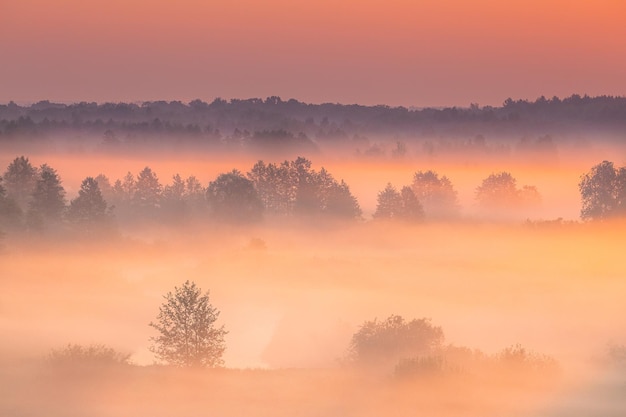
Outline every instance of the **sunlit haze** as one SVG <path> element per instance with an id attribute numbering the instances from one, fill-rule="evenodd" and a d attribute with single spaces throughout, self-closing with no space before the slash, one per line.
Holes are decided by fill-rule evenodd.
<path id="1" fill-rule="evenodd" d="M 360 0 L 209 0 L 0 0 L 0 417 L 148 417 L 193 416 L 359 417 L 424 415 L 442 417 L 574 417 L 626 415 L 626 262 L 626 1 Z"/>

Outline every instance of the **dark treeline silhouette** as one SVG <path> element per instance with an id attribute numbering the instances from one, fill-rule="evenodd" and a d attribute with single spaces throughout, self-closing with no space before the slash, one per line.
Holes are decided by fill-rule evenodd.
<path id="1" fill-rule="evenodd" d="M 626 128 L 626 98 L 607 96 L 594 97 L 573 95 L 565 99 L 541 97 L 533 101 L 507 99 L 501 107 L 483 106 L 414 109 L 402 107 L 325 104 L 308 104 L 292 99 L 284 101 L 278 97 L 226 100 L 219 98 L 210 103 L 195 99 L 189 103 L 158 101 L 140 103 L 90 103 L 62 104 L 43 101 L 25 107 L 12 102 L 0 106 L 0 143 L 26 139 L 45 140 L 73 132 L 75 137 L 97 139 L 97 145 L 103 149 L 113 151 L 160 145 L 180 148 L 181 143 L 224 150 L 245 149 L 269 152 L 291 148 L 309 153 L 316 149 L 316 143 L 348 143 L 366 155 L 374 156 L 382 152 L 381 148 L 366 139 L 382 136 L 402 139 L 392 152 L 392 156 L 402 156 L 407 150 L 403 141 L 422 138 L 461 138 L 467 141 L 463 150 L 485 151 L 485 135 L 518 140 L 515 146 L 522 152 L 537 150 L 554 152 L 551 135 L 597 133 L 622 135 Z M 454 142 L 436 145 L 442 148 L 455 148 L 460 146 Z M 424 152 L 432 152 L 436 144 L 424 144 Z"/>

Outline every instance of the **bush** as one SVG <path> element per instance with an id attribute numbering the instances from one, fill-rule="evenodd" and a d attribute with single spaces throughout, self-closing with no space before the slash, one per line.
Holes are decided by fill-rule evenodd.
<path id="1" fill-rule="evenodd" d="M 373 364 L 377 363 L 381 364 L 394 363 L 401 359 L 431 354 L 441 347 L 444 340 L 444 334 L 440 327 L 432 325 L 428 318 L 414 319 L 407 322 L 399 315 L 393 315 L 383 321 L 374 320 L 365 322 L 361 327 L 358 332 L 353 335 L 349 349 L 350 358 L 356 362 Z"/>
<path id="2" fill-rule="evenodd" d="M 459 366 L 451 363 L 442 355 L 430 355 L 426 356 L 401 359 L 396 366 L 394 370 L 394 375 L 400 378 L 415 377 L 438 376 L 460 373 L 461 369 Z"/>
<path id="3" fill-rule="evenodd" d="M 119 352 L 110 347 L 100 344 L 94 344 L 86 346 L 75 344 L 69 344 L 61 349 L 55 349 L 51 351 L 47 358 L 48 362 L 56 366 L 81 367 L 101 367 L 124 366 L 130 365 L 130 354 Z"/>
<path id="4" fill-rule="evenodd" d="M 548 355 L 540 354 L 522 347 L 520 343 L 506 348 L 496 355 L 496 359 L 498 363 L 509 369 L 545 372 L 547 371 L 552 372 L 558 370 L 558 364 L 556 360 Z"/>

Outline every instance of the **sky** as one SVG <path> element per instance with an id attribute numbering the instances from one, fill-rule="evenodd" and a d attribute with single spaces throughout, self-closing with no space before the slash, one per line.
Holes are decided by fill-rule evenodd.
<path id="1" fill-rule="evenodd" d="M 359 0 L 59 0 L 0 0 L 0 104 L 12 101 L 25 104 L 45 100 L 64 102 L 92 101 L 105 102 L 164 100 L 204 100 L 277 96 L 313 103 L 333 102 L 351 104 L 405 106 L 439 106 L 500 105 L 507 98 L 535 100 L 540 95 L 565 97 L 574 94 L 626 96 L 626 2 L 618 0 Z"/>

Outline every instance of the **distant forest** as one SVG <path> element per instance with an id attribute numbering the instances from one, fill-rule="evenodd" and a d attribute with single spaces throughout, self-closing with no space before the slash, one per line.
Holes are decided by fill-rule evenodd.
<path id="1" fill-rule="evenodd" d="M 149 147 L 181 150 L 186 148 L 230 151 L 245 150 L 257 153 L 271 153 L 291 150 L 310 154 L 327 145 L 337 145 L 362 154 L 376 156 L 385 152 L 375 141 L 384 138 L 396 147 L 386 150 L 394 156 L 402 156 L 406 151 L 406 143 L 423 140 L 420 152 L 433 153 L 443 146 L 454 147 L 459 141 L 475 149 L 485 148 L 485 140 L 516 141 L 519 148 L 551 148 L 553 138 L 583 138 L 601 135 L 605 139 L 626 141 L 626 97 L 599 96 L 595 97 L 573 95 L 564 99 L 540 97 L 534 101 L 506 99 L 501 107 L 471 105 L 466 108 L 416 108 L 330 104 L 308 104 L 292 99 L 284 101 L 279 97 L 225 100 L 218 98 L 210 103 L 198 100 L 185 103 L 178 101 L 156 101 L 140 103 L 94 103 L 62 104 L 43 101 L 25 107 L 12 102 L 0 106 L 0 143 L 23 146 L 29 143 L 40 145 L 54 139 L 62 138 L 68 146 L 79 144 L 86 149 L 124 152 Z M 443 145 L 437 142 L 438 137 L 453 141 Z"/>

